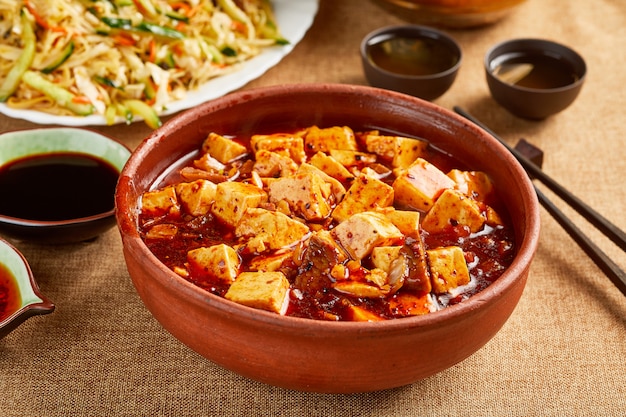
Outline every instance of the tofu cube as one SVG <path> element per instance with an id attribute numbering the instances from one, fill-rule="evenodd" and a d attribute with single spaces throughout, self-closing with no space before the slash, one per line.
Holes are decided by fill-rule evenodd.
<path id="1" fill-rule="evenodd" d="M 141 200 L 141 210 L 144 215 L 152 217 L 158 217 L 168 215 L 180 215 L 180 207 L 174 186 L 167 186 L 165 188 L 147 192 L 142 195 Z"/>
<path id="2" fill-rule="evenodd" d="M 210 181 L 201 179 L 192 182 L 180 183 L 175 186 L 177 196 L 184 211 L 196 217 L 207 214 L 210 210 L 216 194 L 217 185 Z"/>
<path id="3" fill-rule="evenodd" d="M 344 183 L 353 179 L 354 175 L 343 165 L 331 156 L 321 152 L 317 152 L 309 161 L 310 164 L 316 167 L 330 176 Z"/>
<path id="4" fill-rule="evenodd" d="M 282 268 L 283 264 L 287 261 L 293 257 L 293 251 L 287 251 L 277 254 L 256 256 L 249 261 L 249 266 L 250 270 L 255 271 L 262 271 L 266 272 L 271 271 L 276 271 Z"/>
<path id="5" fill-rule="evenodd" d="M 251 146 L 254 152 L 258 152 L 260 150 L 265 150 L 273 152 L 292 159 L 295 163 L 300 164 L 306 160 L 306 156 L 304 148 L 304 141 L 302 136 L 287 134 L 274 134 L 270 135 L 252 135 L 250 142 Z"/>
<path id="6" fill-rule="evenodd" d="M 262 253 L 269 250 L 276 250 L 292 246 L 301 241 L 309 232 L 309 228 L 304 224 L 291 218 L 283 213 L 270 211 L 260 208 L 248 208 L 235 229 L 235 235 L 239 238 L 243 237 L 247 239 L 246 248 L 249 253 Z"/>
<path id="7" fill-rule="evenodd" d="M 327 152 L 332 149 L 357 150 L 358 148 L 355 135 L 351 128 L 347 127 L 335 126 L 327 128 L 321 128 L 314 126 L 309 128 L 304 138 L 305 148 L 308 152 L 315 153 L 319 151 L 323 152 Z"/>
<path id="8" fill-rule="evenodd" d="M 446 189 L 453 188 L 455 185 L 454 181 L 432 164 L 422 158 L 418 158 L 414 163 L 405 170 L 400 170 L 393 184 L 393 188 L 395 192 L 395 201 L 401 205 L 424 211 L 428 211 L 442 192 Z"/>
<path id="9" fill-rule="evenodd" d="M 331 193 L 331 186 L 327 183 L 318 175 L 299 174 L 294 177 L 281 178 L 271 182 L 268 187 L 269 202 L 276 203 L 283 201 L 287 201 L 292 211 L 300 215 L 305 219 L 311 221 L 323 220 L 329 216 L 331 212 L 331 208 L 327 200 Z"/>
<path id="10" fill-rule="evenodd" d="M 469 227 L 472 233 L 479 231 L 482 227 L 486 220 L 477 202 L 464 194 L 457 190 L 447 189 L 441 195 L 434 204 L 430 211 L 425 215 L 421 226 L 425 230 L 431 233 L 436 233 L 441 232 L 452 225 L 461 225 Z"/>
<path id="11" fill-rule="evenodd" d="M 426 251 L 430 267 L 432 286 L 434 292 L 438 294 L 446 293 L 460 286 L 470 283 L 470 275 L 464 255 L 463 250 L 457 246 L 449 246 L 447 247 L 442 247 Z"/>
<path id="12" fill-rule="evenodd" d="M 207 153 L 212 157 L 218 160 L 220 163 L 225 164 L 235 159 L 244 155 L 248 152 L 246 147 L 232 140 L 218 134 L 211 132 L 202 144 L 202 153 Z"/>
<path id="13" fill-rule="evenodd" d="M 187 261 L 190 269 L 194 275 L 206 278 L 216 279 L 221 282 L 229 284 L 235 280 L 239 272 L 241 261 L 238 255 L 234 249 L 228 245 L 224 244 L 220 244 L 208 247 L 202 247 L 192 250 L 187 253 Z"/>
<path id="14" fill-rule="evenodd" d="M 216 190 L 215 200 L 210 211 L 220 220 L 231 227 L 235 227 L 247 209 L 257 207 L 262 203 L 267 202 L 267 195 L 265 191 L 253 185 L 239 182 L 225 182 L 217 184 Z"/>
<path id="15" fill-rule="evenodd" d="M 334 149 L 329 150 L 329 155 L 338 162 L 345 167 L 360 167 L 364 165 L 376 163 L 377 159 L 375 154 L 356 151 L 350 150 Z"/>
<path id="16" fill-rule="evenodd" d="M 340 224 L 331 231 L 334 238 L 339 241 L 343 248 L 348 252 L 352 259 L 361 260 L 370 254 L 375 247 L 380 246 L 389 246 L 400 245 L 404 243 L 404 237 L 397 227 L 392 224 L 384 215 L 373 212 L 362 212 L 352 216 Z"/>
<path id="17" fill-rule="evenodd" d="M 303 163 L 298 169 L 297 175 L 315 175 L 321 177 L 325 182 L 329 183 L 331 187 L 331 191 L 335 198 L 335 201 L 341 201 L 346 194 L 346 190 L 342 183 L 319 168 L 307 163 Z"/>
<path id="18" fill-rule="evenodd" d="M 265 310 L 279 314 L 284 314 L 287 306 L 288 300 L 287 296 L 289 288 L 289 282 L 283 273 L 279 272 L 242 272 L 231 285 L 224 297 L 234 302 L 254 308 Z"/>
<path id="19" fill-rule="evenodd" d="M 418 239 L 420 231 L 420 213 L 416 211 L 394 210 L 386 210 L 382 213 L 406 236 Z"/>
<path id="20" fill-rule="evenodd" d="M 423 157 L 428 147 L 428 142 L 418 139 L 396 136 L 390 136 L 371 134 L 365 136 L 365 143 L 368 152 L 372 152 L 378 155 L 384 159 L 391 162 L 392 168 L 407 168 L 419 157 Z"/>
<path id="21" fill-rule="evenodd" d="M 288 156 L 284 156 L 274 152 L 262 149 L 256 152 L 255 157 L 255 162 L 253 168 L 261 177 L 267 177 L 274 178 L 290 176 L 295 174 L 299 166 Z"/>
<path id="22" fill-rule="evenodd" d="M 478 201 L 487 202 L 494 192 L 494 186 L 489 176 L 483 172 L 471 171 L 463 171 L 456 169 L 450 171 L 447 175 L 456 182 L 456 189 L 457 189 L 466 195 Z"/>
<path id="23" fill-rule="evenodd" d="M 401 246 L 378 246 L 372 249 L 371 255 L 371 259 L 372 263 L 375 267 L 388 273 L 391 271 L 391 266 L 394 261 L 398 258 L 400 254 Z"/>
<path id="24" fill-rule="evenodd" d="M 361 306 L 358 306 L 350 304 L 349 303 L 347 311 L 348 313 L 346 319 L 351 321 L 364 322 L 371 322 L 384 320 L 383 318 L 373 312 L 372 312 Z"/>
<path id="25" fill-rule="evenodd" d="M 403 316 L 413 316 L 427 314 L 435 310 L 435 307 L 430 294 L 416 295 L 409 293 L 399 293 L 389 299 L 389 308 L 393 314 L 399 314 Z"/>
<path id="26" fill-rule="evenodd" d="M 387 184 L 375 178 L 364 175 L 360 175 L 355 180 L 348 190 L 342 201 L 336 206 L 332 213 L 332 218 L 339 222 L 343 222 L 354 214 L 369 211 L 375 211 L 380 208 L 391 206 L 394 200 L 394 189 Z"/>

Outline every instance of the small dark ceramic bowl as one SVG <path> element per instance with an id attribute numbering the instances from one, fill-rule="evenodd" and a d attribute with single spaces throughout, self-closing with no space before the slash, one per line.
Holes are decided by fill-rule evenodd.
<path id="1" fill-rule="evenodd" d="M 492 96 L 499 104 L 515 115 L 523 118 L 540 120 L 562 111 L 574 102 L 582 87 L 586 76 L 586 63 L 578 53 L 568 47 L 548 40 L 538 39 L 516 39 L 503 42 L 494 46 L 487 52 L 484 61 L 487 82 Z M 508 72 L 509 77 L 500 73 L 507 65 L 514 70 Z M 523 81 L 515 81 L 522 76 Z M 528 70 L 522 68 L 525 63 Z M 521 69 L 521 73 L 513 74 Z"/>
<path id="2" fill-rule="evenodd" d="M 42 295 L 26 260 L 16 248 L 4 240 L 0 238 L 0 338 L 4 337 L 31 316 L 53 313 L 55 305 Z"/>
<path id="3" fill-rule="evenodd" d="M 370 85 L 400 92 L 431 101 L 443 95 L 452 85 L 456 77 L 462 61 L 462 51 L 458 44 L 453 38 L 441 31 L 429 27 L 414 25 L 401 25 L 378 29 L 368 34 L 361 43 L 360 50 L 364 72 Z"/>
<path id="4" fill-rule="evenodd" d="M 153 316 L 174 336 L 208 359 L 239 374 L 273 385 L 305 391 L 348 393 L 379 390 L 405 385 L 444 370 L 473 354 L 495 335 L 513 311 L 523 291 L 539 237 L 539 209 L 536 195 L 528 176 L 509 151 L 490 135 L 456 114 L 426 101 L 392 91 L 363 86 L 314 84 L 310 85 L 288 85 L 240 91 L 206 103 L 173 118 L 143 141 L 134 152 L 121 175 L 116 194 L 118 224 L 128 271 L 141 299 Z M 438 148 L 460 158 L 466 165 L 485 172 L 494 179 L 499 195 L 509 211 L 517 242 L 517 255 L 507 271 L 491 285 L 467 300 L 431 314 L 378 322 L 339 322 L 314 320 L 280 315 L 244 306 L 207 292 L 178 275 L 158 260 L 141 238 L 139 231 L 140 198 L 173 166 L 196 149 L 211 131 L 243 136 L 273 129 L 295 129 L 313 125 L 322 126 L 344 125 L 363 130 L 380 129 L 428 139 Z"/>
<path id="5" fill-rule="evenodd" d="M 8 132 L 0 135 L 0 170 L 5 165 L 14 161 L 38 155 L 52 155 L 60 153 L 73 153 L 87 155 L 98 159 L 113 167 L 118 173 L 122 170 L 131 153 L 127 147 L 112 139 L 90 130 L 75 128 L 40 128 L 36 129 Z M 21 218 L 0 214 L 0 234 L 16 239 L 40 243 L 59 244 L 86 241 L 94 238 L 114 226 L 115 222 L 113 195 L 111 195 L 111 208 L 105 212 L 85 217 L 63 220 L 43 221 Z"/>

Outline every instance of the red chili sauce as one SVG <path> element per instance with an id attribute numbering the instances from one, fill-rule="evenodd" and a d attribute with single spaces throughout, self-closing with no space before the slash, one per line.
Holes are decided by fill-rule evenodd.
<path id="1" fill-rule="evenodd" d="M 20 294 L 18 286 L 17 288 L 17 283 L 13 275 L 5 265 L 0 263 L 0 322 L 7 318 L 19 308 L 20 302 Z"/>
<path id="2" fill-rule="evenodd" d="M 471 284 L 465 286 L 460 294 L 440 294 L 435 296 L 438 309 L 459 303 L 486 288 L 498 278 L 511 263 L 515 255 L 514 233 L 504 206 L 495 195 L 488 203 L 497 211 L 504 221 L 504 226 L 492 227 L 487 226 L 478 233 L 470 233 L 466 227 L 452 225 L 442 233 L 430 234 L 422 229 L 420 235 L 426 249 L 450 245 L 459 246 L 463 249 L 471 278 Z M 222 243 L 233 246 L 238 242 L 233 230 L 221 223 L 211 213 L 198 217 L 182 215 L 177 218 L 146 218 L 140 215 L 139 222 L 140 232 L 147 246 L 158 259 L 171 269 L 187 262 L 187 252 L 198 247 L 206 247 Z M 345 295 L 325 285 L 329 278 L 323 270 L 325 265 L 312 262 L 299 264 L 284 265 L 293 271 L 287 277 L 291 284 L 289 303 L 286 315 L 314 319 L 328 319 L 328 313 L 343 320 L 346 316 Z M 365 307 L 384 320 L 409 316 L 401 308 L 389 309 L 389 303 L 397 294 L 383 298 L 364 298 L 350 297 L 351 304 Z M 429 145 L 425 159 L 446 173 L 452 168 L 463 169 L 464 164 L 451 156 Z M 174 239 L 147 239 L 145 235 L 149 228 L 160 222 L 174 224 L 178 227 L 178 233 Z M 218 296 L 224 296 L 229 286 L 216 282 L 210 282 L 192 274 L 185 279 Z M 159 188 L 182 181 L 177 173 L 181 168 L 190 164 L 197 154 L 180 161 L 160 183 L 154 185 Z M 294 291 L 295 282 L 316 281 L 308 287 L 309 291 Z M 243 272 L 251 256 L 241 253 Z M 250 177 L 250 173 L 241 168 L 238 181 Z M 235 141 L 249 147 L 249 138 L 237 137 Z M 408 237 L 404 244 L 409 249 L 416 243 Z M 368 267 L 368 259 L 363 259 L 363 266 Z M 393 177 L 384 182 L 391 184 Z M 351 184 L 344 184 L 347 190 Z"/>

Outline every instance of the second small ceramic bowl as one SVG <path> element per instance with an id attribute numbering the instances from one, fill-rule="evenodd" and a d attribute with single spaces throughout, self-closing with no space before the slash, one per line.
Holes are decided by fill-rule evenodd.
<path id="1" fill-rule="evenodd" d="M 27 319 L 32 316 L 52 313 L 55 308 L 54 304 L 42 295 L 25 258 L 16 248 L 4 240 L 0 238 L 0 338 L 3 338 Z"/>
<path id="2" fill-rule="evenodd" d="M 405 93 L 420 98 L 431 101 L 443 95 L 452 85 L 456 77 L 462 61 L 462 50 L 455 40 L 444 32 L 426 26 L 412 25 L 401 25 L 382 28 L 372 32 L 365 37 L 360 46 L 360 51 L 364 72 L 369 83 L 373 86 Z"/>
<path id="3" fill-rule="evenodd" d="M 114 206 L 114 195 L 117 179 L 131 152 L 126 146 L 110 138 L 90 130 L 75 128 L 41 128 L 36 129 L 8 132 L 0 135 L 0 187 L 9 198 L 0 199 L 0 234 L 14 239 L 56 244 L 78 242 L 92 239 L 115 225 Z"/>
<path id="4" fill-rule="evenodd" d="M 585 61 L 579 54 L 565 45 L 542 39 L 513 39 L 496 45 L 488 51 L 485 57 L 484 64 L 488 86 L 493 97 L 497 102 L 513 114 L 526 119 L 543 119 L 559 112 L 571 105 L 579 94 L 585 79 L 587 70 Z"/>

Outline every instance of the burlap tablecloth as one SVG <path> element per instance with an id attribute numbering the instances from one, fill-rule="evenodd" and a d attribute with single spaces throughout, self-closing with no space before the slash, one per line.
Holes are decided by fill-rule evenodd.
<path id="1" fill-rule="evenodd" d="M 123 262 L 119 235 L 115 228 L 94 242 L 60 247 L 44 247 L 21 242 L 16 244 L 29 260 L 43 292 L 56 303 L 57 309 L 52 315 L 32 318 L 0 342 L 0 416 L 170 416 L 213 415 L 408 416 L 445 415 L 542 416 L 546 415 L 615 416 L 626 414 L 626 300 L 546 212 L 542 210 L 542 237 L 526 290 L 515 312 L 496 337 L 469 359 L 427 380 L 389 391 L 350 395 L 326 395 L 288 391 L 245 379 L 205 360 L 165 332 L 143 306 L 132 285 Z M 458 104 L 480 118 L 513 145 L 523 137 L 545 150 L 544 170 L 621 227 L 626 230 L 624 172 L 626 168 L 626 125 L 624 121 L 626 73 L 626 3 L 622 0 L 530 0 L 497 25 L 473 30 L 449 31 L 461 43 L 465 56 L 456 84 L 437 103 L 449 109 Z M 487 48 L 499 41 L 516 37 L 540 37 L 560 41 L 574 47 L 588 62 L 588 78 L 579 99 L 565 111 L 542 122 L 523 121 L 506 112 L 489 97 L 481 63 Z M 401 19 L 364 0 L 322 0 L 315 23 L 304 39 L 281 63 L 245 88 L 282 83 L 309 82 L 365 83 L 357 51 L 364 34 L 383 25 L 401 23 Z M 557 202 L 621 267 L 626 267 L 626 255 L 561 202 Z M 130 125 L 98 128 L 134 147 L 149 131 L 142 123 Z M 0 132 L 33 126 L 27 122 L 0 117 Z"/>

